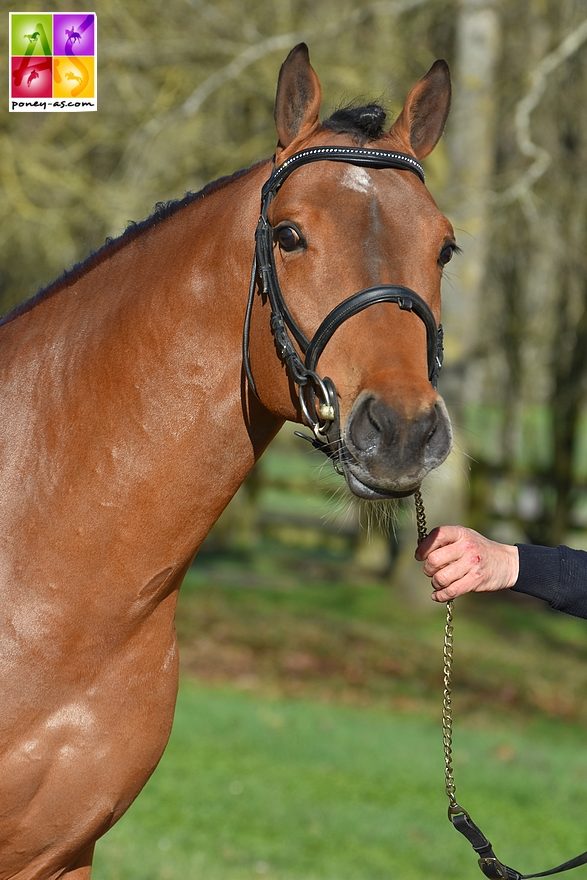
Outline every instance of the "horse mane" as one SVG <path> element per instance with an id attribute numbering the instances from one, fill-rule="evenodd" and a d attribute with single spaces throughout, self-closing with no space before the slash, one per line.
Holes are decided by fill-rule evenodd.
<path id="1" fill-rule="evenodd" d="M 145 219 L 138 221 L 129 221 L 123 232 L 118 237 L 108 237 L 103 244 L 81 261 L 68 268 L 54 280 L 36 292 L 33 296 L 18 304 L 5 315 L 0 317 L 0 327 L 36 307 L 38 303 L 72 283 L 97 266 L 105 259 L 113 255 L 130 241 L 177 213 L 190 204 L 220 190 L 262 164 L 266 160 L 262 160 L 253 165 L 239 170 L 207 184 L 200 190 L 196 192 L 189 191 L 181 198 L 156 203 L 153 212 Z"/>
<path id="2" fill-rule="evenodd" d="M 323 127 L 337 133 L 349 134 L 362 145 L 369 140 L 375 140 L 383 136 L 387 112 L 379 103 L 370 103 L 366 105 L 358 106 L 351 104 L 337 109 L 328 119 L 323 122 Z"/>

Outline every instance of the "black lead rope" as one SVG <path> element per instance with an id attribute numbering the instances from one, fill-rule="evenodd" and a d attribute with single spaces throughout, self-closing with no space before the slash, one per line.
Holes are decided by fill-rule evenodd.
<path id="1" fill-rule="evenodd" d="M 489 840 L 471 818 L 469 814 L 456 803 L 449 808 L 449 818 L 454 827 L 467 839 L 479 857 L 479 866 L 484 875 L 492 880 L 530 880 L 534 878 L 546 877 L 561 873 L 583 865 L 587 864 L 587 851 L 549 870 L 530 874 L 522 874 L 518 871 L 508 866 L 498 859 Z"/>
<path id="2" fill-rule="evenodd" d="M 491 880 L 527 880 L 555 875 L 587 864 L 587 851 L 549 870 L 530 874 L 523 874 L 498 859 L 489 840 L 472 819 L 470 815 L 456 800 L 456 787 L 453 768 L 452 733 L 452 675 L 454 636 L 453 617 L 453 600 L 446 602 L 446 622 L 444 634 L 443 657 L 443 687 L 442 728 L 445 769 L 445 791 L 449 801 L 448 817 L 452 824 L 468 841 L 478 856 L 478 864 L 484 875 Z M 421 491 L 417 490 L 414 495 L 418 536 L 418 544 L 428 535 L 424 504 Z"/>

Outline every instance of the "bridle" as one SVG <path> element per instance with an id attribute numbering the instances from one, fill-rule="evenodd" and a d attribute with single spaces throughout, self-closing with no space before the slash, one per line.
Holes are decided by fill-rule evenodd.
<path id="1" fill-rule="evenodd" d="M 443 332 L 423 298 L 406 286 L 382 284 L 363 289 L 343 300 L 328 313 L 309 341 L 297 323 L 288 307 L 280 287 L 274 257 L 274 230 L 268 219 L 269 207 L 285 180 L 299 167 L 318 161 L 340 162 L 379 169 L 389 168 L 412 172 L 424 182 L 424 171 L 419 162 L 411 156 L 400 152 L 351 147 L 321 146 L 306 149 L 294 154 L 273 169 L 261 192 L 261 211 L 255 234 L 255 248 L 243 334 L 243 367 L 250 389 L 257 396 L 257 391 L 250 363 L 250 325 L 255 292 L 258 284 L 264 297 L 269 301 L 271 312 L 270 324 L 274 337 L 278 355 L 297 391 L 304 421 L 313 431 L 313 444 L 332 457 L 339 429 L 337 393 L 332 380 L 319 374 L 317 368 L 319 358 L 335 332 L 345 321 L 372 305 L 385 302 L 393 303 L 403 310 L 412 312 L 422 320 L 426 328 L 428 373 L 429 381 L 436 387 L 443 356 Z"/>

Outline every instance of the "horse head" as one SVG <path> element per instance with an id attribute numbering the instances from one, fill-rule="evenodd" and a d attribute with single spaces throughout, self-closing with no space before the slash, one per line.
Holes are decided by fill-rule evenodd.
<path id="1" fill-rule="evenodd" d="M 445 405 L 435 387 L 441 352 L 440 293 L 443 268 L 456 250 L 454 232 L 424 185 L 420 161 L 432 151 L 441 135 L 450 105 L 450 77 L 446 63 L 438 60 L 409 93 L 399 117 L 385 130 L 384 113 L 377 105 L 339 111 L 323 124 L 320 120 L 321 88 L 304 43 L 291 51 L 280 72 L 274 106 L 278 140 L 273 174 L 264 188 L 245 344 L 245 365 L 250 385 L 265 407 L 276 415 L 311 425 L 318 445 L 333 458 L 353 493 L 368 500 L 396 497 L 414 493 L 428 472 L 443 462 L 451 448 L 451 428 Z M 252 301 L 255 281 L 262 295 Z"/>

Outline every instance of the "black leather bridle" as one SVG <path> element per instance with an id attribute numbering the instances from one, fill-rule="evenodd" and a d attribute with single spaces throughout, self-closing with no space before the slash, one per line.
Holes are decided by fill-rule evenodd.
<path id="1" fill-rule="evenodd" d="M 251 390 L 257 394 L 251 367 L 249 350 L 251 317 L 255 291 L 258 283 L 263 294 L 269 301 L 271 312 L 270 322 L 278 354 L 298 392 L 303 418 L 314 434 L 314 444 L 329 454 L 334 445 L 338 409 L 336 389 L 331 379 L 319 375 L 317 368 L 318 361 L 327 344 L 342 323 L 372 305 L 384 302 L 395 303 L 403 310 L 411 311 L 424 322 L 427 338 L 428 378 L 435 388 L 443 359 L 443 332 L 423 298 L 406 286 L 381 284 L 364 289 L 348 297 L 330 311 L 319 326 L 311 340 L 307 338 L 294 319 L 286 303 L 279 284 L 274 257 L 274 229 L 268 221 L 268 208 L 285 180 L 299 167 L 317 161 L 333 161 L 380 169 L 391 168 L 415 173 L 424 183 L 424 171 L 419 162 L 411 156 L 400 152 L 350 147 L 320 146 L 299 151 L 273 169 L 261 192 L 261 212 L 256 231 L 256 242 L 243 335 L 243 362 L 245 374 Z"/>

